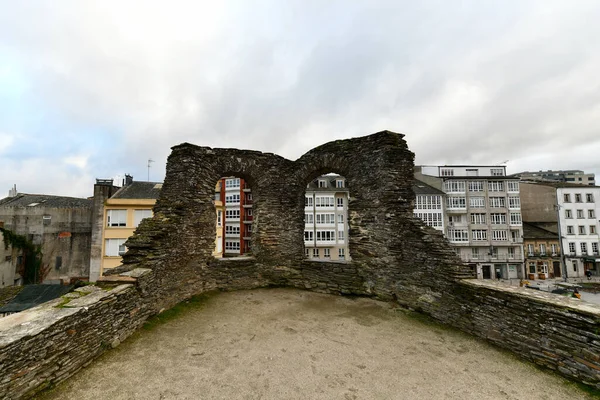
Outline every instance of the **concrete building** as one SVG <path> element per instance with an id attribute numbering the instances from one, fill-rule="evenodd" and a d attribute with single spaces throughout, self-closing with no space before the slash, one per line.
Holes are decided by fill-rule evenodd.
<path id="1" fill-rule="evenodd" d="M 0 200 L 0 223 L 6 229 L 18 235 L 24 236 L 35 245 L 40 246 L 42 254 L 40 270 L 35 272 L 33 277 L 22 276 L 25 263 L 23 255 L 19 250 L 10 247 L 6 250 L 0 234 L 0 286 L 7 286 L 24 283 L 66 283 L 80 279 L 87 279 L 89 272 L 89 265 L 91 234 L 91 221 L 92 201 L 88 199 L 47 195 L 17 193 L 14 189 L 10 191 L 13 196 Z"/>
<path id="2" fill-rule="evenodd" d="M 251 238 L 253 217 L 252 206 L 253 200 L 251 190 L 247 182 L 243 179 L 235 177 L 227 177 L 222 179 L 216 184 L 215 203 L 216 208 L 219 201 L 224 208 L 224 217 L 223 221 L 224 229 L 224 234 L 222 234 L 222 255 L 226 257 L 236 256 L 240 256 L 251 253 Z M 217 244 L 215 252 L 219 249 Z M 218 216 L 219 210 L 217 209 L 217 218 Z M 221 219 L 217 219 L 217 223 Z"/>
<path id="3" fill-rule="evenodd" d="M 586 173 L 580 170 L 549 170 L 545 171 L 539 170 L 541 171 L 533 172 L 526 171 L 512 175 L 521 178 L 522 180 L 533 181 L 553 181 L 567 183 L 572 183 L 580 185 L 595 186 L 595 175 L 592 173 Z"/>
<path id="4" fill-rule="evenodd" d="M 320 176 L 308 184 L 305 196 L 305 220 L 304 239 L 305 257 L 314 260 L 346 260 L 350 259 L 348 248 L 348 196 L 349 192 L 344 178 L 334 174 Z"/>
<path id="5" fill-rule="evenodd" d="M 506 175 L 505 166 L 421 166 L 415 168 L 415 178 L 445 193 L 444 224 L 446 228 L 445 235 L 461 259 L 475 271 L 479 279 L 493 279 L 499 276 L 505 279 L 515 279 L 524 277 L 523 234 L 519 188 L 519 181 Z"/>
<path id="6" fill-rule="evenodd" d="M 525 257 L 525 262 L 526 276 L 527 280 L 560 278 L 562 276 L 561 257 L 561 252 L 558 234 L 523 221 L 523 234 Z"/>
<path id="7" fill-rule="evenodd" d="M 413 215 L 417 218 L 421 219 L 427 225 L 442 232 L 445 232 L 445 215 L 444 211 L 445 199 L 445 193 L 419 180 L 415 180 L 413 184 L 413 190 L 415 194 L 415 201 Z"/>

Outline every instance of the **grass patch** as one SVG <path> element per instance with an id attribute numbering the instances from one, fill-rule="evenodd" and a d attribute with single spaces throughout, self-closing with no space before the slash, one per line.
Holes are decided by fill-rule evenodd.
<path id="1" fill-rule="evenodd" d="M 184 315 L 194 310 L 200 309 L 207 304 L 208 300 L 212 298 L 218 292 L 209 292 L 194 296 L 178 304 L 173 307 L 158 314 L 148 319 L 141 328 L 144 330 L 149 331 L 159 326 Z"/>
<path id="2" fill-rule="evenodd" d="M 60 303 L 55 306 L 55 308 L 63 308 L 73 299 L 69 298 L 62 297 L 62 299 Z"/>

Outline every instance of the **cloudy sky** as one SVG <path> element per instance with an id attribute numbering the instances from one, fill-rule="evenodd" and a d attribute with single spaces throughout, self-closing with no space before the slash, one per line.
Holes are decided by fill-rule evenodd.
<path id="1" fill-rule="evenodd" d="M 183 142 L 214 147 L 234 147 L 273 152 L 294 160 L 315 146 L 331 140 L 365 135 L 386 129 L 403 133 L 419 164 L 507 163 L 509 172 L 545 169 L 582 169 L 600 175 L 600 2 L 596 0 L 408 1 L 347 0 L 197 1 L 26 1 L 0 0 L 0 198 L 16 183 L 20 192 L 90 196 L 96 179 L 129 173 L 139 180 L 147 180 L 147 159 L 153 159 L 150 180 L 161 181 L 170 147 Z"/>

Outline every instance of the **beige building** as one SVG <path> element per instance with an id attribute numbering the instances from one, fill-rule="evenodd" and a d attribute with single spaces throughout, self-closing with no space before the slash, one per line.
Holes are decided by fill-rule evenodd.
<path id="1" fill-rule="evenodd" d="M 125 242 L 134 232 L 137 227 L 144 218 L 152 217 L 152 209 L 159 196 L 162 183 L 152 182 L 138 182 L 132 181 L 119 190 L 105 202 L 102 235 L 102 258 L 100 276 L 107 269 L 119 266 L 122 261 L 122 256 L 126 251 Z"/>
<path id="2" fill-rule="evenodd" d="M 215 224 L 216 228 L 215 247 L 212 256 L 219 258 L 223 257 L 224 229 L 225 208 L 221 200 L 216 200 L 216 198 L 214 202 L 216 211 L 216 222 Z"/>

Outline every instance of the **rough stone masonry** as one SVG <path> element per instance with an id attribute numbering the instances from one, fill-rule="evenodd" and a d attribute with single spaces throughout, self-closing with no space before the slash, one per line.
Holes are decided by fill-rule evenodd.
<path id="1" fill-rule="evenodd" d="M 413 156 L 401 134 L 384 131 L 369 136 L 327 143 L 314 149 L 294 162 L 273 154 L 233 149 L 214 149 L 187 144 L 175 145 L 168 161 L 166 178 L 152 218 L 144 220 L 127 244 L 129 250 L 124 258 L 124 265 L 110 272 L 113 276 L 101 277 L 100 281 L 136 283 L 109 296 L 89 297 L 84 304 L 62 304 L 62 308 L 40 309 L 5 318 L 0 328 L 0 395 L 7 398 L 29 396 L 42 388 L 61 382 L 103 352 L 109 344 L 122 341 L 149 316 L 192 296 L 208 290 L 234 290 L 273 286 L 288 286 L 328 293 L 371 296 L 384 300 L 392 300 L 504 347 L 527 359 L 570 378 L 600 388 L 600 306 L 576 302 L 545 293 L 530 293 L 522 288 L 504 288 L 476 280 L 468 268 L 459 261 L 444 238 L 412 215 Z M 349 189 L 349 250 L 352 261 L 338 262 L 311 261 L 304 258 L 304 193 L 308 182 L 329 171 L 345 176 Z M 218 179 L 225 176 L 239 176 L 251 185 L 253 200 L 252 256 L 236 259 L 216 259 L 212 257 L 215 235 L 214 187 Z M 23 324 L 35 324 L 35 329 L 28 328 Z"/>

